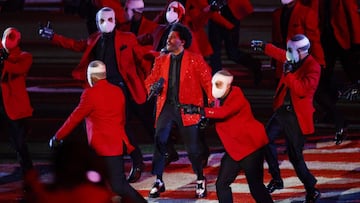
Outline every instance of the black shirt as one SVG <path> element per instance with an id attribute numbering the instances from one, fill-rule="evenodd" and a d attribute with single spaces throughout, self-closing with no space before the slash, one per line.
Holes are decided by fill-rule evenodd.
<path id="1" fill-rule="evenodd" d="M 178 95 L 179 87 L 180 71 L 181 63 L 183 55 L 184 52 L 179 53 L 181 54 L 175 55 L 171 54 L 170 64 L 169 73 L 168 89 L 167 94 L 167 102 L 174 104 L 178 104 Z"/>

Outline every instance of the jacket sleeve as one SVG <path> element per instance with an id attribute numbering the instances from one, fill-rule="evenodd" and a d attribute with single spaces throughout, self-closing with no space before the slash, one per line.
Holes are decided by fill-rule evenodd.
<path id="1" fill-rule="evenodd" d="M 18 55 L 14 55 L 10 54 L 7 60 L 4 61 L 4 71 L 14 74 L 27 74 L 32 64 L 33 58 L 31 54 L 27 52 L 22 52 Z"/>
<path id="2" fill-rule="evenodd" d="M 67 119 L 61 127 L 55 134 L 56 138 L 60 140 L 63 139 L 70 134 L 73 129 L 87 116 L 92 112 L 93 106 L 91 101 L 91 97 L 89 93 L 89 88 L 85 89 L 81 96 L 79 104 Z"/>
<path id="3" fill-rule="evenodd" d="M 80 40 L 75 40 L 58 34 L 54 34 L 54 35 L 51 42 L 55 45 L 68 49 L 73 51 L 80 52 L 84 52 L 87 46 L 87 40 L 84 39 Z"/>

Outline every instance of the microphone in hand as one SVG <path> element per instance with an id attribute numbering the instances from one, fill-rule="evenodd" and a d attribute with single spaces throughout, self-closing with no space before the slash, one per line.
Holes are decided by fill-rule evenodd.
<path id="1" fill-rule="evenodd" d="M 163 88 L 164 82 L 164 78 L 161 77 L 158 81 L 151 85 L 150 90 L 150 92 L 147 100 L 150 100 L 153 96 L 157 96 L 161 91 Z"/>

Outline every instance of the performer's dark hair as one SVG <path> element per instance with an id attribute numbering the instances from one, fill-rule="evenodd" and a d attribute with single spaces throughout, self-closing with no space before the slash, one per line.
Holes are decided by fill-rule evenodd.
<path id="1" fill-rule="evenodd" d="M 181 40 L 185 40 L 184 47 L 185 49 L 189 48 L 192 42 L 192 35 L 189 29 L 189 28 L 184 25 L 180 23 L 176 23 L 172 25 L 170 32 L 173 31 L 178 32 Z"/>

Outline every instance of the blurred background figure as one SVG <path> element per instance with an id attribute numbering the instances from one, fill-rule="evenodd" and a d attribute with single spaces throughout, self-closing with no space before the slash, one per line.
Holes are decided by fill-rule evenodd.
<path id="1" fill-rule="evenodd" d="M 221 52 L 224 43 L 226 53 L 229 59 L 248 68 L 253 75 L 254 79 L 254 84 L 259 85 L 262 79 L 261 61 L 255 58 L 250 54 L 243 51 L 239 49 L 240 27 L 240 21 L 247 16 L 253 12 L 253 6 L 249 0 L 241 0 L 243 1 L 235 0 L 219 0 L 213 0 L 220 6 L 218 6 L 220 14 L 227 20 L 232 23 L 234 27 L 230 29 L 228 29 L 222 25 L 212 19 L 208 22 L 208 33 L 209 39 L 214 53 L 210 57 L 210 65 L 212 69 L 213 74 L 222 69 Z"/>
<path id="2" fill-rule="evenodd" d="M 33 163 L 28 148 L 26 141 L 26 137 L 28 133 L 27 119 L 32 116 L 33 110 L 28 93 L 26 89 L 26 77 L 32 65 L 33 59 L 32 54 L 28 52 L 22 51 L 19 45 L 21 40 L 21 33 L 15 27 L 10 27 L 4 30 L 0 46 L 0 121 L 6 128 L 9 135 L 11 146 L 15 149 L 20 165 L 22 173 L 24 173 L 33 167 Z"/>
<path id="3" fill-rule="evenodd" d="M 67 140 L 55 148 L 52 152 L 51 162 L 52 182 L 42 182 L 38 170 L 30 170 L 26 175 L 25 184 L 28 189 L 25 195 L 25 201 L 31 203 L 63 203 L 67 202 L 88 203 L 115 203 L 115 195 L 108 186 L 107 181 L 107 171 L 105 162 L 101 157 L 97 155 L 94 149 L 86 144 L 74 141 Z"/>

